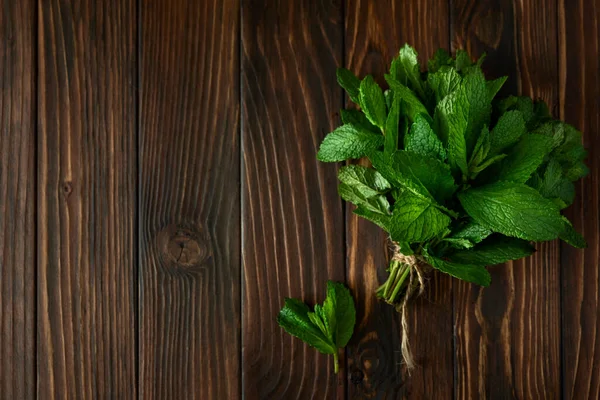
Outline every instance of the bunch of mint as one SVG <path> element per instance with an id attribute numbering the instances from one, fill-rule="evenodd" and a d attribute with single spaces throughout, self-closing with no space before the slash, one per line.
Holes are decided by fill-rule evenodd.
<path id="1" fill-rule="evenodd" d="M 339 173 L 339 195 L 356 206 L 354 213 L 376 224 L 386 231 L 403 256 L 412 256 L 420 262 L 460 279 L 486 286 L 490 284 L 490 275 L 485 267 L 528 256 L 535 250 L 531 243 L 559 238 L 578 248 L 585 247 L 585 242 L 561 211 L 573 202 L 575 192 L 573 183 L 589 172 L 583 161 L 586 155 L 581 143 L 581 133 L 571 126 L 552 118 L 545 103 L 522 97 L 494 98 L 507 78 L 486 80 L 481 69 L 481 59 L 474 64 L 466 52 L 458 51 L 455 58 L 440 49 L 428 63 L 428 71 L 421 72 L 415 50 L 406 44 L 392 62 L 389 74 L 384 75 L 389 88 L 384 91 L 370 75 L 361 80 L 346 69 L 338 69 L 338 81 L 359 109 L 351 108 L 341 111 L 342 125 L 325 137 L 318 152 L 318 160 L 325 162 L 339 162 L 367 157 L 372 167 L 351 164 L 341 167 Z M 390 277 L 377 294 L 396 305 L 405 289 L 409 267 L 397 262 L 390 264 Z"/>

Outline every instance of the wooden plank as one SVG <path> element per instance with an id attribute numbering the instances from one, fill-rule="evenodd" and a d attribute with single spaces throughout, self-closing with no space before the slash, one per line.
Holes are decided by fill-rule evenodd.
<path id="1" fill-rule="evenodd" d="M 140 323 L 140 398 L 207 399 L 234 399 L 240 397 L 240 265 L 239 104 L 239 1 L 152 0 L 145 2 L 141 10 L 141 81 L 140 216 L 141 220 Z"/>
<path id="2" fill-rule="evenodd" d="M 136 11 L 134 1 L 95 2 L 90 0 L 77 2 L 39 1 L 39 28 L 38 167 L 38 311 L 37 361 L 38 395 L 46 399 L 61 398 L 134 398 L 136 394 L 136 245 L 135 208 L 136 194 L 135 75 Z"/>
<path id="3" fill-rule="evenodd" d="M 35 84 L 34 49 L 35 5 L 32 0 L 16 2 L 4 2 L 0 11 L 0 213 L 0 337 L 0 393 L 7 398 L 33 399 L 35 395 L 36 380 L 35 373 L 35 214 L 35 124 Z"/>
<path id="4" fill-rule="evenodd" d="M 343 361 L 339 376 L 334 376 L 332 357 L 323 355 L 287 334 L 276 324 L 276 315 L 283 305 L 284 297 L 297 297 L 314 304 L 324 299 L 327 279 L 344 281 L 344 228 L 342 203 L 337 193 L 336 165 L 317 162 L 316 155 L 320 140 L 339 123 L 337 114 L 342 105 L 342 94 L 336 83 L 335 68 L 341 64 L 342 46 L 342 23 L 340 2 L 308 2 L 299 0 L 275 2 L 252 0 L 242 3 L 243 74 L 242 78 L 243 126 L 243 270 L 244 274 L 243 361 L 244 393 L 247 399 L 318 398 L 344 398 L 345 387 Z"/>
<path id="5" fill-rule="evenodd" d="M 457 281 L 454 286 L 455 294 L 457 357 L 457 398 L 484 398 L 495 399 L 518 398 L 538 398 L 551 399 L 560 397 L 560 295 L 559 246 L 556 241 L 536 246 L 539 252 L 525 260 L 490 268 L 493 284 L 487 289 Z M 520 2 L 453 0 L 453 48 L 467 48 L 474 57 L 486 51 L 488 55 L 483 67 L 487 74 L 494 77 L 508 75 L 509 79 L 500 95 L 521 93 L 536 98 L 543 98 L 553 109 L 558 102 L 557 36 L 557 2 L 544 0 L 528 0 Z"/>
<path id="6" fill-rule="evenodd" d="M 600 94 L 600 62 L 597 49 L 600 45 L 600 0 L 559 1 L 559 3 L 560 87 L 560 117 L 583 132 L 584 144 L 589 153 L 587 160 L 591 173 L 577 187 L 575 204 L 566 211 L 576 229 L 584 235 L 588 243 L 588 249 L 578 250 L 563 243 L 561 256 L 562 264 L 562 316 L 563 378 L 563 394 L 565 399 L 587 399 L 600 398 L 600 352 L 597 347 L 600 340 L 600 317 L 597 310 L 600 305 L 600 280 L 598 266 L 600 251 L 599 173 L 600 169 L 600 118 L 598 113 Z"/>
<path id="7" fill-rule="evenodd" d="M 347 351 L 350 379 L 349 398 L 418 398 L 451 399 L 453 394 L 452 283 L 450 276 L 434 273 L 429 282 L 428 292 L 411 304 L 409 317 L 411 346 L 418 365 L 410 377 L 402 366 L 400 347 L 401 329 L 398 314 L 389 306 L 377 300 L 374 293 L 376 289 L 386 278 L 386 260 L 387 238 L 380 228 L 352 214 L 353 206 L 347 206 L 348 283 L 355 291 L 358 310 L 357 328 L 353 339 Z M 346 66 L 360 76 L 371 74 L 381 83 L 392 59 L 406 42 L 414 46 L 420 54 L 422 65 L 439 48 L 449 48 L 449 23 L 448 2 L 444 0 L 408 1 L 388 3 L 350 0 L 346 2 Z"/>

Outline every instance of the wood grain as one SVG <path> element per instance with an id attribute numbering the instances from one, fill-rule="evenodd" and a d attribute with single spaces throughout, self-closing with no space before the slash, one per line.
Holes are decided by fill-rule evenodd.
<path id="1" fill-rule="evenodd" d="M 538 252 L 525 260 L 491 268 L 492 285 L 485 289 L 458 281 L 454 283 L 455 296 L 457 356 L 456 360 L 457 378 L 456 398 L 523 399 L 552 399 L 560 397 L 560 295 L 559 246 L 556 241 L 537 245 Z M 553 110 L 558 103 L 557 26 L 557 10 L 555 1 L 529 0 L 518 2 L 453 0 L 453 48 L 467 48 L 474 57 L 486 52 L 488 56 L 483 67 L 491 78 L 508 74 L 509 80 L 499 96 L 517 93 L 545 100 Z"/>
<path id="2" fill-rule="evenodd" d="M 347 205 L 348 284 L 355 290 L 358 313 L 357 328 L 353 339 L 347 351 L 350 377 L 349 398 L 418 398 L 451 399 L 453 392 L 452 285 L 450 277 L 436 273 L 430 278 L 427 294 L 412 303 L 409 320 L 411 346 L 419 365 L 410 378 L 401 364 L 400 344 L 401 332 L 398 315 L 393 308 L 377 300 L 374 292 L 387 276 L 385 269 L 387 265 L 387 238 L 380 228 L 352 214 L 353 206 Z M 449 48 L 449 23 L 448 2 L 438 0 L 393 2 L 389 4 L 356 0 L 348 0 L 346 4 L 346 27 L 345 42 L 347 67 L 360 76 L 371 74 L 381 83 L 392 59 L 406 42 L 420 51 L 422 65 L 439 48 Z"/>
<path id="3" fill-rule="evenodd" d="M 584 235 L 588 243 L 588 249 L 578 250 L 563 243 L 562 250 L 562 314 L 563 386 L 564 399 L 589 399 L 600 398 L 600 317 L 598 309 L 600 305 L 600 280 L 598 267 L 600 258 L 600 201 L 599 197 L 600 177 L 600 117 L 598 111 L 600 107 L 600 62 L 599 57 L 600 37 L 600 2 L 596 0 L 563 1 L 559 1 L 560 109 L 560 117 L 583 132 L 584 144 L 589 153 L 587 163 L 591 172 L 577 187 L 575 204 L 566 211 L 576 229 Z"/>
<path id="4" fill-rule="evenodd" d="M 336 164 L 318 163 L 315 154 L 323 137 L 336 126 L 343 95 L 336 83 L 335 72 L 342 55 L 342 16 L 341 3 L 336 1 L 308 2 L 299 0 L 272 2 L 261 0 L 242 2 L 243 79 L 242 83 L 243 163 L 243 234 L 244 308 L 243 329 L 244 393 L 247 399 L 275 399 L 344 398 L 345 386 L 343 360 L 339 376 L 334 376 L 332 357 L 321 354 L 284 332 L 276 323 L 276 317 L 286 297 L 296 297 L 313 304 L 324 300 L 327 279 L 344 281 L 344 231 L 342 205 L 337 193 Z"/>
<path id="5" fill-rule="evenodd" d="M 0 13 L 0 229 L 0 338 L 0 397 L 26 399 L 33 399 L 35 395 L 36 380 L 35 371 L 35 166 L 35 64 L 35 7 L 34 2 L 29 0 L 20 2 L 4 1 Z"/>
<path id="6" fill-rule="evenodd" d="M 240 397 L 240 266 L 239 101 L 239 1 L 150 0 L 141 7 L 141 38 L 140 199 L 141 236 L 140 307 L 140 398 L 205 399 L 235 399 Z"/>
<path id="7" fill-rule="evenodd" d="M 94 2 L 39 1 L 38 69 L 39 73 L 38 120 L 38 258 L 38 310 L 37 359 L 38 397 L 46 399 L 116 398 L 128 399 L 136 397 L 136 243 L 135 239 L 136 161 L 135 110 L 136 22 L 134 1 Z"/>

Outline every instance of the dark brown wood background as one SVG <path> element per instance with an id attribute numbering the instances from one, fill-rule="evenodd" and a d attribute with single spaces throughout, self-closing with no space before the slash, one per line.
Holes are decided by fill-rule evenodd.
<path id="1" fill-rule="evenodd" d="M 0 0 L 0 399 L 567 399 L 600 399 L 600 197 L 600 0 L 284 0 Z M 485 70 L 491 76 L 509 75 L 503 95 L 521 93 L 548 101 L 554 114 L 583 131 L 591 174 L 578 185 L 576 202 L 567 212 L 590 244 L 583 252 L 557 242 L 543 244 L 530 259 L 491 268 L 494 284 L 485 290 L 439 274 L 432 277 L 427 295 L 414 302 L 410 316 L 412 345 L 419 365 L 410 378 L 401 364 L 399 315 L 372 295 L 384 275 L 386 238 L 377 227 L 354 216 L 336 193 L 336 165 L 317 163 L 315 153 L 322 138 L 340 122 L 338 112 L 347 101 L 335 78 L 336 67 L 345 66 L 359 74 L 372 73 L 380 79 L 390 60 L 406 41 L 417 48 L 424 62 L 437 48 L 469 50 L 475 56 L 488 52 Z M 321 302 L 327 278 L 346 282 L 355 295 L 358 311 L 356 331 L 342 359 L 340 375 L 333 375 L 332 360 L 282 332 L 274 319 L 286 295 Z"/>

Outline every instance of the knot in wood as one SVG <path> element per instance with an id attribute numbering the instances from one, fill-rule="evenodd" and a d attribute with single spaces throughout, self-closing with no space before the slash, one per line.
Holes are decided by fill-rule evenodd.
<path id="1" fill-rule="evenodd" d="M 166 263 L 172 267 L 188 269 L 202 265 L 210 255 L 210 247 L 208 239 L 202 235 L 200 231 L 190 229 L 173 224 L 169 225 L 159 233 L 159 244 L 162 258 Z"/>

